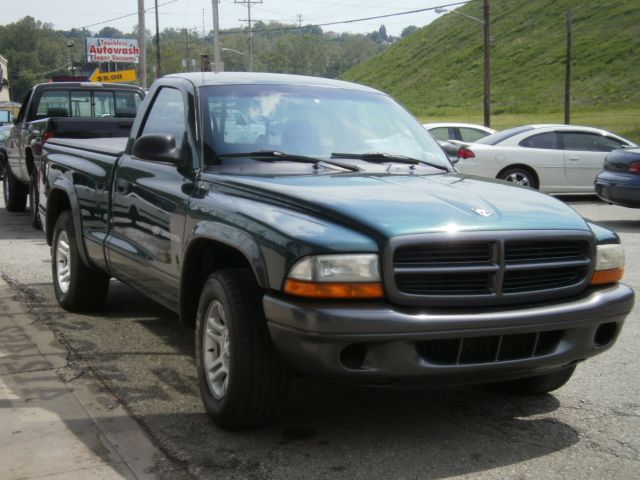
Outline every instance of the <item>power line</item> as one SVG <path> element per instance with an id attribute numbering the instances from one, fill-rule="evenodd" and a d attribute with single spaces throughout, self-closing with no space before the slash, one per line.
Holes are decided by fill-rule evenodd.
<path id="1" fill-rule="evenodd" d="M 136 12 L 107 20 L 88 25 L 82 26 L 77 29 L 84 29 L 90 27 L 107 23 L 117 20 L 133 16 L 138 15 L 137 10 Z M 167 2 L 159 5 L 157 7 L 168 5 L 176 2 L 179 0 L 171 0 Z M 144 12 L 150 11 L 155 9 L 156 6 L 145 9 Z"/>
<path id="2" fill-rule="evenodd" d="M 280 31 L 284 31 L 297 30 L 302 28 L 330 26 L 335 25 L 353 23 L 365 21 L 392 17 L 435 10 L 436 9 L 467 4 L 476 0 L 468 0 L 458 2 L 440 5 L 431 7 L 400 12 L 363 18 L 354 19 L 308 25 L 301 27 L 297 26 L 281 27 L 269 29 L 232 30 L 220 31 L 220 35 L 243 33 L 249 32 L 252 33 L 262 33 Z"/>

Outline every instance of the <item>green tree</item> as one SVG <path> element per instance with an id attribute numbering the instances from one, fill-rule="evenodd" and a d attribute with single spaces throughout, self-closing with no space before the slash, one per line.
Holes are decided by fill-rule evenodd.
<path id="1" fill-rule="evenodd" d="M 33 17 L 28 16 L 16 22 L 0 27 L 0 50 L 9 62 L 9 69 L 8 73 L 12 100 L 20 101 L 32 85 L 44 81 L 54 73 L 66 73 L 69 66 L 69 62 L 65 39 L 63 35 L 53 30 L 52 25 L 35 20 Z"/>

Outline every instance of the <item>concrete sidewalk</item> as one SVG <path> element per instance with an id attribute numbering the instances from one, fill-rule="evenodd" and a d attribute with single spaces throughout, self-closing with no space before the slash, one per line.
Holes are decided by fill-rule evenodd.
<path id="1" fill-rule="evenodd" d="M 66 366 L 67 351 L 56 339 L 49 328 L 35 322 L 9 285 L 0 277 L 0 476 L 3 480 L 32 479 L 136 479 L 157 478 L 157 467 L 171 464 L 148 438 L 137 423 L 113 397 L 101 391 L 100 384 L 91 378 L 67 384 L 61 380 L 56 371 Z"/>

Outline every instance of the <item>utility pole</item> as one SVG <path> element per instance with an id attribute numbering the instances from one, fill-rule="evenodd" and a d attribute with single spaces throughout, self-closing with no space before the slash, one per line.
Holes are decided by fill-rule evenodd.
<path id="1" fill-rule="evenodd" d="M 248 13 L 247 19 L 240 19 L 240 21 L 244 21 L 248 22 L 249 34 L 248 44 L 249 60 L 249 72 L 253 71 L 253 33 L 252 28 L 251 5 L 254 4 L 263 4 L 262 0 L 235 0 L 235 4 L 246 4 Z"/>
<path id="2" fill-rule="evenodd" d="M 187 29 L 185 27 L 184 31 L 185 35 L 186 59 L 186 64 L 187 72 L 191 72 L 191 61 L 189 45 L 189 34 Z"/>
<path id="3" fill-rule="evenodd" d="M 160 78 L 162 76 L 161 71 L 161 60 L 160 45 L 159 22 L 158 4 L 158 0 L 155 0 L 155 11 L 156 33 L 156 59 L 157 63 L 156 74 L 156 78 Z"/>
<path id="4" fill-rule="evenodd" d="M 145 17 L 144 0 L 138 0 L 138 41 L 140 53 L 139 56 L 139 78 L 140 86 L 146 89 L 147 85 L 146 58 L 146 40 L 145 36 L 146 32 L 145 23 Z"/>
<path id="5" fill-rule="evenodd" d="M 483 100 L 484 108 L 484 124 L 486 127 L 490 127 L 491 108 L 491 54 L 490 19 L 489 0 L 484 0 L 483 12 L 484 28 L 484 96 Z"/>
<path id="6" fill-rule="evenodd" d="M 214 58 L 214 72 L 219 72 L 224 70 L 221 64 L 221 57 L 219 37 L 219 23 L 218 4 L 218 0 L 212 0 L 213 24 L 213 36 L 214 50 L 213 54 Z"/>
<path id="7" fill-rule="evenodd" d="M 570 10 L 567 12 L 566 51 L 565 87 L 564 96 L 564 124 L 570 124 L 571 91 L 571 81 L 572 59 L 572 15 Z"/>

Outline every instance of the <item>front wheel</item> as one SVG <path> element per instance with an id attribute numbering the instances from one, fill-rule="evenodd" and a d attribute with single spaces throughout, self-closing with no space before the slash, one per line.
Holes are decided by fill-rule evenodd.
<path id="1" fill-rule="evenodd" d="M 252 273 L 243 269 L 228 269 L 212 273 L 205 282 L 199 301 L 196 325 L 196 361 L 201 397 L 207 413 L 218 426 L 230 430 L 259 427 L 265 425 L 280 412 L 286 399 L 289 379 L 287 371 L 273 347 L 262 309 L 260 292 Z"/>
<path id="2" fill-rule="evenodd" d="M 54 290 L 57 301 L 64 308 L 70 311 L 81 311 L 99 307 L 105 300 L 109 286 L 109 277 L 102 272 L 90 269 L 83 261 L 79 253 L 75 238 L 75 230 L 72 216 L 69 211 L 64 211 L 59 216 L 54 226 L 52 248 L 52 273 Z"/>
<path id="3" fill-rule="evenodd" d="M 5 164 L 5 169 L 3 181 L 3 191 L 5 206 L 8 212 L 23 212 L 26 208 L 28 192 L 28 187 L 17 180 L 11 171 L 9 166 Z"/>
<path id="4" fill-rule="evenodd" d="M 494 385 L 502 390 L 507 392 L 525 395 L 535 395 L 548 393 L 561 387 L 569 381 L 577 367 L 573 366 L 552 373 L 508 381 L 498 383 Z"/>
<path id="5" fill-rule="evenodd" d="M 536 189 L 538 188 L 538 183 L 535 177 L 532 172 L 524 168 L 517 167 L 513 167 L 505 170 L 506 171 L 501 172 L 497 179 L 499 179 L 511 182 L 515 184 L 524 186 Z"/>

